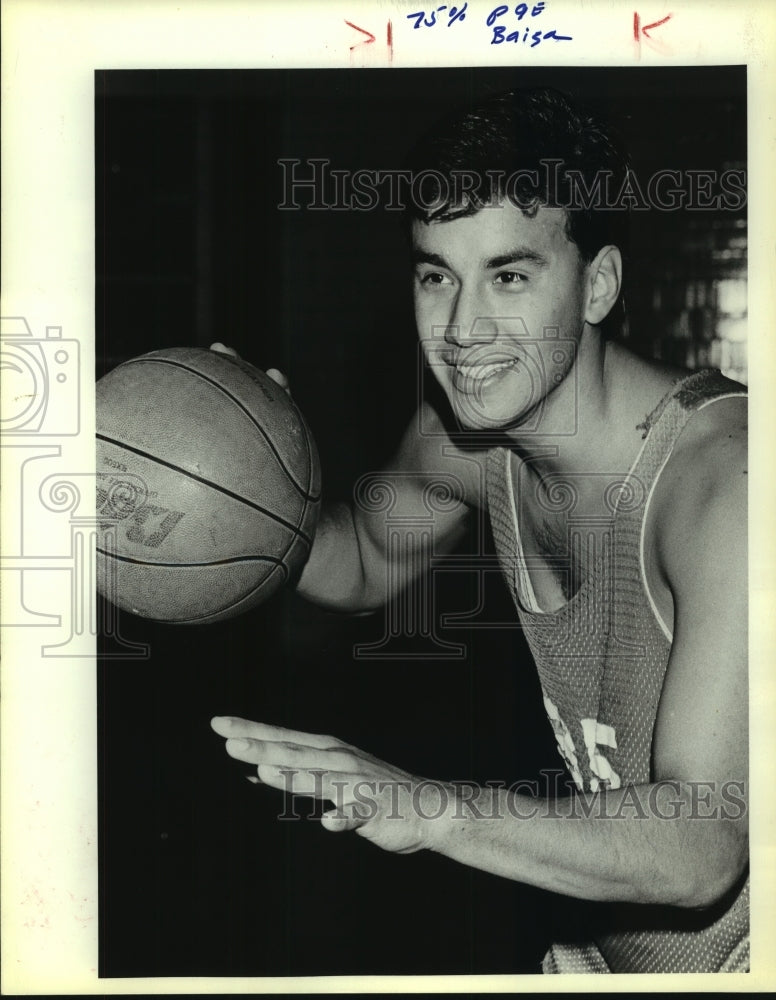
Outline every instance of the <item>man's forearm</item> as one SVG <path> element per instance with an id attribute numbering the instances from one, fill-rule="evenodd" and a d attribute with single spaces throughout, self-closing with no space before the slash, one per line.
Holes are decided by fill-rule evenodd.
<path id="1" fill-rule="evenodd" d="M 746 821 L 743 783 L 729 783 L 725 793 L 711 792 L 709 783 L 664 782 L 551 801 L 489 788 L 480 789 L 471 797 L 467 788 L 454 805 L 450 804 L 440 819 L 428 821 L 429 848 L 462 863 L 555 892 L 591 900 L 668 904 L 689 908 L 709 906 L 734 884 L 746 865 Z M 425 815 L 435 815 L 430 804 Z"/>
<path id="2" fill-rule="evenodd" d="M 323 504 L 311 552 L 296 589 L 298 594 L 308 600 L 331 610 L 354 613 L 370 610 L 379 604 L 368 594 L 359 540 L 355 526 L 351 507 L 343 502 Z"/>

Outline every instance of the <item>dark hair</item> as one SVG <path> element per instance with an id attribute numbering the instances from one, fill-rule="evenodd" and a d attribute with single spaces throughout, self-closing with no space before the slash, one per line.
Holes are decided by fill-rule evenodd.
<path id="1" fill-rule="evenodd" d="M 443 221 L 474 214 L 485 207 L 508 199 L 527 215 L 534 215 L 540 205 L 566 208 L 567 217 L 566 233 L 587 263 L 593 259 L 602 246 L 612 243 L 625 250 L 627 231 L 626 210 L 606 208 L 607 190 L 615 198 L 627 176 L 628 162 L 609 129 L 561 93 L 551 88 L 515 89 L 494 96 L 461 115 L 451 118 L 424 137 L 412 151 L 407 165 L 415 180 L 404 221 Z"/>

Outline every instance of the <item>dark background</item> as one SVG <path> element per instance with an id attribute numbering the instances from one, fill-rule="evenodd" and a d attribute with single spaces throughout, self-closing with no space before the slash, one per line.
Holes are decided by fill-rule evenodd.
<path id="1" fill-rule="evenodd" d="M 99 682 L 100 844 L 100 975 L 109 976 L 534 973 L 552 935 L 578 913 L 574 902 L 461 867 L 429 853 L 389 856 L 354 835 L 331 835 L 310 819 L 280 822 L 281 793 L 251 785 L 208 726 L 211 715 L 233 714 L 306 731 L 329 732 L 413 772 L 440 779 L 514 782 L 562 766 L 541 703 L 537 680 L 504 586 L 490 574 L 477 624 L 503 623 L 495 628 L 436 627 L 439 639 L 467 646 L 464 659 L 355 659 L 353 645 L 380 640 L 384 614 L 353 618 L 328 614 L 285 592 L 244 617 L 212 626 L 165 627 L 105 609 Z M 319 444 L 327 497 L 347 497 L 357 476 L 381 466 L 417 405 L 418 366 L 405 247 L 397 214 L 388 212 L 281 212 L 280 157 L 326 157 L 334 169 L 398 169 L 408 145 L 443 114 L 480 96 L 517 85 L 557 85 L 612 120 L 627 142 L 639 177 L 658 169 L 725 169 L 746 164 L 745 69 L 738 67 L 700 69 L 251 71 L 113 71 L 96 73 L 97 377 L 125 359 L 157 348 L 225 341 L 258 366 L 284 369 Z M 632 228 L 627 337 L 634 348 L 690 365 L 706 362 L 714 337 L 716 281 L 745 274 L 745 213 L 637 212 Z M 439 613 L 471 611 L 480 598 L 472 572 L 440 576 L 434 589 Z M 486 525 L 478 524 L 463 548 L 474 553 L 490 546 Z M 140 658 L 131 643 L 148 645 L 150 657 Z"/>

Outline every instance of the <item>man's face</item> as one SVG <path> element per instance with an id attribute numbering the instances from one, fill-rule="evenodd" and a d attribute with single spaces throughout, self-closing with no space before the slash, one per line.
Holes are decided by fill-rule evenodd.
<path id="1" fill-rule="evenodd" d="M 526 217 L 519 209 L 507 203 L 456 220 L 413 224 L 414 294 L 416 323 L 425 354 L 461 425 L 470 429 L 508 429 L 526 421 L 552 390 L 562 385 L 569 370 L 584 326 L 586 269 L 576 246 L 566 238 L 564 210 L 540 207 L 533 218 Z"/>

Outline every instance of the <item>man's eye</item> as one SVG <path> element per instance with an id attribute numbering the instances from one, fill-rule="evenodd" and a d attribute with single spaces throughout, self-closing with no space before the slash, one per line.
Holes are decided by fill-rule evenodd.
<path id="1" fill-rule="evenodd" d="M 518 272 L 510 271 L 498 273 L 495 279 L 497 283 L 508 284 L 518 284 L 525 283 L 527 280 L 526 276 Z"/>
<path id="2" fill-rule="evenodd" d="M 420 282 L 424 285 L 441 285 L 450 283 L 450 278 L 440 272 L 429 272 L 420 275 Z"/>

